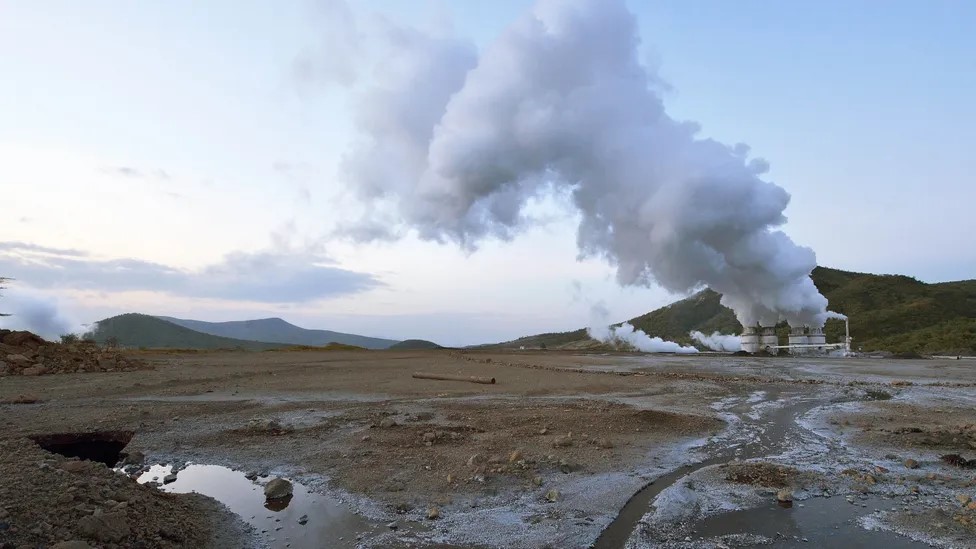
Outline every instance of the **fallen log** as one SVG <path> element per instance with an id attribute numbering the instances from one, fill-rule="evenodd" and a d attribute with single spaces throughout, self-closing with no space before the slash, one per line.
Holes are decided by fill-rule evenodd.
<path id="1" fill-rule="evenodd" d="M 412 378 L 423 379 L 442 380 L 461 381 L 484 384 L 495 384 L 496 381 L 494 377 L 466 376 L 462 375 L 442 374 L 438 374 L 419 372 L 414 372 Z"/>

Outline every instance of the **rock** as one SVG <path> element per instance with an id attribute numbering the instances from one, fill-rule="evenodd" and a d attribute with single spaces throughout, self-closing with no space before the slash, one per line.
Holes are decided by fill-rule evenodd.
<path id="1" fill-rule="evenodd" d="M 543 480 L 541 476 L 536 476 L 534 477 L 533 477 L 532 481 L 535 486 L 539 486 L 541 487 L 543 483 Z"/>
<path id="2" fill-rule="evenodd" d="M 956 494 L 956 499 L 960 504 L 964 506 L 968 504 L 972 499 L 971 497 L 965 494 L 958 494 L 957 496 Z"/>
<path id="3" fill-rule="evenodd" d="M 245 473 L 245 478 L 248 480 L 253 481 L 257 479 L 259 475 L 257 471 L 247 471 L 249 472 Z"/>
<path id="4" fill-rule="evenodd" d="M 93 549 L 91 545 L 86 542 L 78 540 L 72 540 L 70 541 L 65 541 L 57 543 L 52 545 L 50 549 Z"/>
<path id="5" fill-rule="evenodd" d="M 467 467 L 475 467 L 484 463 L 485 459 L 483 455 L 479 453 L 474 453 L 467 461 Z"/>
<path id="6" fill-rule="evenodd" d="M 913 459 L 909 458 L 910 459 L 906 459 L 903 463 L 906 468 L 912 469 L 916 469 L 920 466 L 919 462 Z"/>
<path id="7" fill-rule="evenodd" d="M 283 425 L 278 421 L 274 419 L 262 418 L 252 418 L 247 425 L 247 429 L 253 431 L 259 431 L 272 432 L 285 430 L 284 429 Z"/>
<path id="8" fill-rule="evenodd" d="M 361 439 L 362 442 L 366 442 L 372 439 L 371 438 L 369 435 L 364 435 Z"/>
<path id="9" fill-rule="evenodd" d="M 609 439 L 603 438 L 595 440 L 595 444 L 600 448 L 605 449 L 610 449 L 614 447 L 614 444 Z"/>
<path id="10" fill-rule="evenodd" d="M 559 499 L 560 493 L 555 489 L 551 489 L 545 494 L 545 499 L 550 502 L 555 502 Z"/>
<path id="11" fill-rule="evenodd" d="M 31 360 L 27 357 L 21 354 L 14 354 L 6 356 L 5 361 L 8 363 L 15 366 L 19 366 L 23 367 L 31 363 Z"/>
<path id="12" fill-rule="evenodd" d="M 292 483 L 284 479 L 276 478 L 268 482 L 265 487 L 264 491 L 266 499 L 281 499 L 293 495 L 293 488 Z"/>
<path id="13" fill-rule="evenodd" d="M 523 457 L 522 452 L 518 450 L 514 450 L 509 456 L 508 462 L 513 463 L 514 463 L 522 459 Z"/>
<path id="14" fill-rule="evenodd" d="M 65 461 L 60 466 L 62 470 L 73 473 L 78 473 L 84 471 L 88 468 L 88 464 L 83 461 Z"/>
<path id="15" fill-rule="evenodd" d="M 437 436 L 435 432 L 427 432 L 423 434 L 423 441 L 426 443 L 432 443 L 436 440 Z"/>
<path id="16" fill-rule="evenodd" d="M 298 523 L 303 526 L 307 524 L 309 519 L 307 514 L 302 516 L 298 519 Z"/>
<path id="17" fill-rule="evenodd" d="M 86 537 L 103 542 L 118 542 L 127 537 L 130 533 L 130 529 L 124 515 L 117 513 L 103 513 L 105 514 L 87 516 L 80 519 L 77 523 L 78 530 Z"/>
<path id="18" fill-rule="evenodd" d="M 544 427 L 545 428 L 540 429 L 538 432 L 539 435 L 544 435 L 548 434 L 548 429 Z"/>
<path id="19" fill-rule="evenodd" d="M 453 483 L 455 479 L 453 474 L 448 474 L 446 479 L 448 483 Z"/>
<path id="20" fill-rule="evenodd" d="M 380 421 L 379 426 L 382 428 L 390 428 L 394 427 L 398 425 L 396 421 L 392 418 L 388 417 Z"/>
<path id="21" fill-rule="evenodd" d="M 389 529 L 393 530 L 397 530 L 398 528 L 398 524 L 396 521 L 392 521 L 394 522 L 391 522 L 386 525 Z"/>
<path id="22" fill-rule="evenodd" d="M 176 473 L 172 473 L 165 475 L 162 480 L 164 485 L 165 484 L 169 484 L 176 481 L 178 477 Z"/>
<path id="23" fill-rule="evenodd" d="M 966 507 L 969 510 L 976 510 L 976 501 L 970 501 Z"/>
<path id="24" fill-rule="evenodd" d="M 793 495 L 792 491 L 788 488 L 783 488 L 777 492 L 776 498 L 778 502 L 782 502 L 785 503 L 793 501 Z"/>
<path id="25" fill-rule="evenodd" d="M 44 366 L 38 365 L 23 369 L 21 374 L 25 376 L 38 376 L 46 374 L 49 371 Z"/>
<path id="26" fill-rule="evenodd" d="M 572 435 L 571 433 L 566 435 L 556 437 L 553 441 L 552 444 L 553 447 L 568 447 L 573 444 Z"/>
<path id="27" fill-rule="evenodd" d="M 130 465 L 142 465 L 145 460 L 145 454 L 139 451 L 135 451 L 127 454 L 125 460 L 124 458 L 123 464 Z"/>
<path id="28" fill-rule="evenodd" d="M 437 520 L 440 516 L 440 512 L 437 506 L 431 506 L 427 511 L 427 520 Z"/>

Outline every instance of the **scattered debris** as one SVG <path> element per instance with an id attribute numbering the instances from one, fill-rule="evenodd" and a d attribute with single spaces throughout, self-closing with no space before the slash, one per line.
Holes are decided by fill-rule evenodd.
<path id="1" fill-rule="evenodd" d="M 144 361 L 126 356 L 123 351 L 99 347 L 96 343 L 87 341 L 66 344 L 49 342 L 31 332 L 0 329 L 0 377 L 13 375 L 34 376 L 69 373 L 129 371 L 152 368 Z"/>

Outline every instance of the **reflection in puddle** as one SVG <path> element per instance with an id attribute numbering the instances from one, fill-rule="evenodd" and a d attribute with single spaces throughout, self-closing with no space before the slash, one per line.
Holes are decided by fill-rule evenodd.
<path id="1" fill-rule="evenodd" d="M 324 495 L 311 492 L 303 485 L 294 482 L 292 497 L 266 501 L 264 494 L 264 484 L 271 478 L 262 476 L 253 481 L 248 480 L 243 473 L 222 466 L 190 464 L 178 472 L 174 481 L 159 487 L 162 491 L 176 493 L 200 493 L 218 500 L 264 535 L 273 547 L 288 547 L 293 549 L 331 547 L 355 547 L 358 540 L 380 531 L 377 527 L 351 512 L 334 499 Z M 170 466 L 156 465 L 138 477 L 138 483 L 160 482 L 173 471 Z"/>

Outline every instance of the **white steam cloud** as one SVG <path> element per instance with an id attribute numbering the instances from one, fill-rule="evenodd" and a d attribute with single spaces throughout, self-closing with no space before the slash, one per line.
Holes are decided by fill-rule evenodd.
<path id="1" fill-rule="evenodd" d="M 741 340 L 739 336 L 722 334 L 716 331 L 709 336 L 699 331 L 691 331 L 690 335 L 694 341 L 713 351 L 726 352 L 736 352 L 741 350 Z"/>
<path id="2" fill-rule="evenodd" d="M 659 337 L 652 337 L 627 322 L 617 327 L 595 327 L 586 329 L 588 334 L 591 338 L 613 345 L 631 347 L 643 352 L 656 353 L 662 352 L 667 353 L 692 354 L 699 351 L 693 346 L 682 346 L 674 342 L 666 341 Z"/>
<path id="3" fill-rule="evenodd" d="M 344 160 L 343 173 L 370 208 L 369 216 L 347 232 L 363 240 L 396 236 L 406 227 L 426 239 L 455 242 L 469 250 L 488 237 L 512 238 L 527 225 L 525 207 L 533 199 L 554 192 L 568 192 L 581 217 L 576 239 L 581 256 L 600 256 L 615 266 L 618 283 L 625 285 L 659 285 L 679 294 L 707 286 L 723 294 L 722 303 L 733 309 L 742 325 L 771 325 L 784 318 L 794 325 L 824 325 L 827 303 L 808 276 L 817 263 L 813 251 L 797 245 L 780 230 L 790 194 L 763 178 L 768 163 L 750 156 L 746 145 L 730 146 L 699 136 L 697 124 L 671 119 L 654 89 L 661 83 L 638 59 L 639 29 L 623 0 L 542 0 L 479 53 L 467 42 L 390 26 L 384 33 L 391 52 L 375 69 L 373 81 L 359 103 L 357 122 L 364 138 Z"/>
<path id="4" fill-rule="evenodd" d="M 4 291 L 4 295 L 0 301 L 0 310 L 12 315 L 8 317 L 0 317 L 0 328 L 15 330 L 26 330 L 34 333 L 46 339 L 56 341 L 62 334 L 82 334 L 85 330 L 82 324 L 69 316 L 60 309 L 57 300 L 40 292 L 23 288 L 11 288 Z"/>

